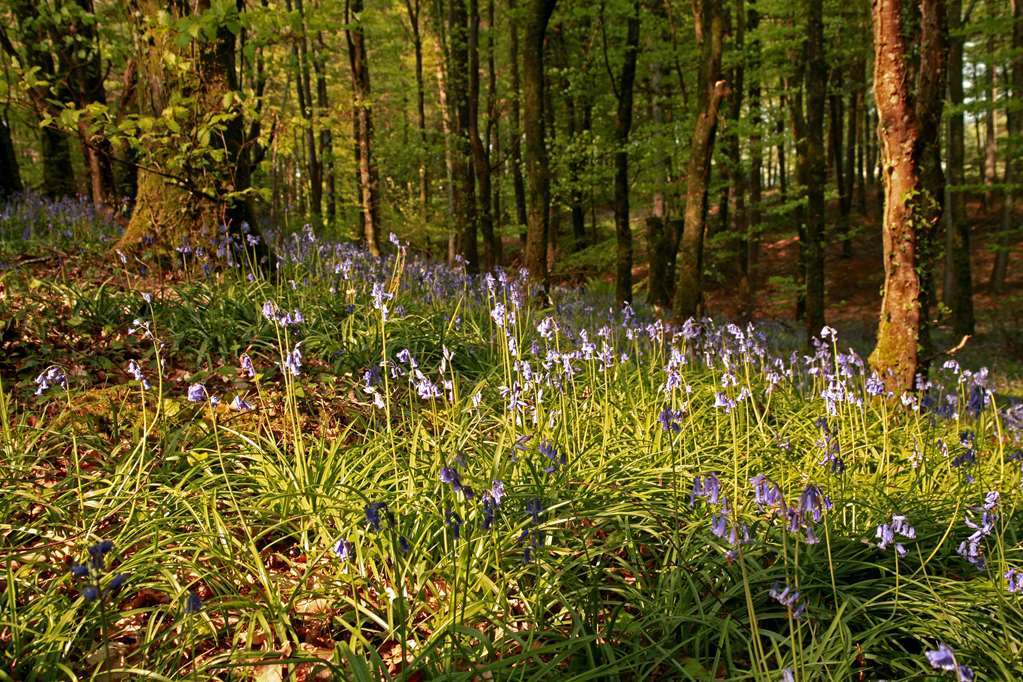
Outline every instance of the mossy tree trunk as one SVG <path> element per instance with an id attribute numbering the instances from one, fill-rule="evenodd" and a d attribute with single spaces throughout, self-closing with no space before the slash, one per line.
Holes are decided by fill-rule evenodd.
<path id="1" fill-rule="evenodd" d="M 919 16 L 916 40 L 906 33 L 913 31 L 904 19 L 911 14 L 908 0 L 873 0 L 872 13 L 875 57 L 874 92 L 878 110 L 882 177 L 884 192 L 883 236 L 885 284 L 876 345 L 869 363 L 881 374 L 889 390 L 897 393 L 913 389 L 917 375 L 926 372 L 929 349 L 929 299 L 930 243 L 942 212 L 943 176 L 940 164 L 939 136 L 944 87 L 947 31 L 942 0 L 919 0 L 915 3 Z M 909 45 L 919 44 L 917 72 L 913 74 Z"/>
<path id="2" fill-rule="evenodd" d="M 218 132 L 210 137 L 210 158 L 223 158 L 208 165 L 201 187 L 188 176 L 178 176 L 163 169 L 164 162 L 178 150 L 158 149 L 143 157 L 138 176 L 138 189 L 132 217 L 117 247 L 124 249 L 133 248 L 143 241 L 148 242 L 160 253 L 170 253 L 185 240 L 196 246 L 214 239 L 222 225 L 238 237 L 246 224 L 255 233 L 251 208 L 244 194 L 250 187 L 252 162 L 242 114 L 236 109 L 225 109 L 225 95 L 239 87 L 235 61 L 236 35 L 226 26 L 219 26 L 213 36 L 198 38 L 196 76 L 194 84 L 177 82 L 163 70 L 162 54 L 170 45 L 170 36 L 154 34 L 146 60 L 143 79 L 147 84 L 146 104 L 152 112 L 161 112 L 174 88 L 188 88 L 198 117 L 227 115 Z M 185 11 L 199 14 L 209 10 L 209 0 L 198 0 L 188 7 L 172 0 L 164 7 L 154 1 L 144 7 L 151 17 L 162 9 L 177 14 Z M 262 261 L 267 255 L 265 240 L 255 250 Z"/>

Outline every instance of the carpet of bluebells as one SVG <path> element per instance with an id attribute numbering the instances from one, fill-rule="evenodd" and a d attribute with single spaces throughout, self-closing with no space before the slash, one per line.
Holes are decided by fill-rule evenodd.
<path id="1" fill-rule="evenodd" d="M 116 231 L 75 201 L 52 205 L 28 197 L 0 213 L 0 313 L 6 324 L 0 365 L 0 680 L 110 679 L 490 679 L 1015 680 L 1023 678 L 1023 540 L 1020 529 L 1023 414 L 986 371 L 939 360 L 915 392 L 896 396 L 829 327 L 806 350 L 764 325 L 761 329 L 698 319 L 676 328 L 577 290 L 556 290 L 545 307 L 518 271 L 478 275 L 418 258 L 394 235 L 385 258 L 312 234 L 271 235 L 276 269 L 250 268 L 259 238 L 210 235 L 208 248 L 181 244 L 175 264 L 113 250 Z"/>

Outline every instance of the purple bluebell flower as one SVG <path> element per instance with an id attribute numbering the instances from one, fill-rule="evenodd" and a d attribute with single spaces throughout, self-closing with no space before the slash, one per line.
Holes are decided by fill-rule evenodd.
<path id="1" fill-rule="evenodd" d="M 759 474 L 750 479 L 750 483 L 754 486 L 754 497 L 755 501 L 761 510 L 769 508 L 774 508 L 779 511 L 785 510 L 785 503 L 781 493 L 780 488 L 763 474 Z"/>
<path id="2" fill-rule="evenodd" d="M 666 432 L 677 433 L 681 431 L 680 422 L 684 413 L 680 410 L 672 410 L 670 406 L 663 408 L 659 416 L 658 420 Z"/>
<path id="3" fill-rule="evenodd" d="M 255 378 L 256 372 L 251 357 L 247 354 L 240 355 L 240 368 L 246 373 L 249 378 Z"/>
<path id="4" fill-rule="evenodd" d="M 99 591 L 97 587 L 93 585 L 85 585 L 81 590 L 81 594 L 83 598 L 87 601 L 92 601 L 96 600 L 99 596 Z"/>
<path id="5" fill-rule="evenodd" d="M 547 473 L 552 473 L 557 469 L 559 465 L 565 465 L 567 462 L 567 458 L 564 454 L 560 454 L 556 446 L 551 441 L 542 441 L 538 447 L 539 452 L 552 462 L 543 469 Z"/>
<path id="6" fill-rule="evenodd" d="M 805 605 L 800 603 L 801 596 L 799 592 L 787 586 L 783 586 L 776 582 L 769 590 L 769 595 L 779 603 L 787 608 L 794 619 L 799 619 L 805 611 Z"/>
<path id="7" fill-rule="evenodd" d="M 37 376 L 35 380 L 37 387 L 35 395 L 40 395 L 53 386 L 57 386 L 63 389 L 67 389 L 67 380 L 64 371 L 59 367 L 55 365 L 49 367 Z"/>
<path id="8" fill-rule="evenodd" d="M 447 509 L 445 516 L 445 523 L 451 530 L 455 541 L 459 540 L 461 530 L 463 523 L 462 518 L 457 513 L 450 509 Z"/>
<path id="9" fill-rule="evenodd" d="M 1007 583 L 1007 588 L 1010 593 L 1019 593 L 1023 592 L 1023 571 L 1020 571 L 1014 568 L 1010 568 L 1005 572 L 1004 577 Z"/>
<path id="10" fill-rule="evenodd" d="M 364 506 L 364 511 L 367 523 L 373 531 L 379 531 L 381 526 L 381 511 L 386 512 L 387 508 L 387 503 L 378 501 L 370 503 Z"/>
<path id="11" fill-rule="evenodd" d="M 335 554 L 342 562 L 346 562 L 353 558 L 354 554 L 354 548 L 351 542 L 346 538 L 341 538 L 335 544 L 333 550 Z M 367 518 L 369 518 L 369 507 L 367 507 Z M 377 527 L 379 524 L 379 520 L 377 517 Z"/>
<path id="12" fill-rule="evenodd" d="M 544 510 L 541 500 L 537 498 L 532 498 L 526 502 L 525 512 L 532 517 L 532 521 L 535 525 L 540 523 L 540 516 Z"/>
<path id="13" fill-rule="evenodd" d="M 207 399 L 208 393 L 204 385 L 200 383 L 194 383 L 189 386 L 187 393 L 187 399 L 191 402 L 203 402 Z"/>
<path id="14" fill-rule="evenodd" d="M 302 354 L 297 343 L 290 353 L 285 355 L 284 364 L 285 368 L 294 376 L 298 377 L 301 373 L 302 363 Z"/>
<path id="15" fill-rule="evenodd" d="M 202 601 L 195 589 L 189 589 L 185 602 L 185 606 L 184 610 L 186 614 L 196 614 L 200 612 L 202 608 Z"/>
<path id="16" fill-rule="evenodd" d="M 243 399 L 240 395 L 236 395 L 230 404 L 230 407 L 234 410 L 243 412 L 252 410 L 253 406 Z"/>
<path id="17" fill-rule="evenodd" d="M 939 643 L 937 650 L 929 650 L 925 652 L 925 656 L 932 667 L 936 669 L 955 673 L 959 682 L 971 682 L 974 678 L 974 674 L 972 670 L 966 666 L 958 662 L 954 651 L 944 643 Z"/>
<path id="18" fill-rule="evenodd" d="M 696 498 L 701 497 L 705 499 L 711 504 L 718 504 L 720 500 L 720 482 L 715 473 L 709 473 L 702 477 L 697 475 L 694 480 L 690 501 L 691 506 L 695 504 Z"/>
<path id="19" fill-rule="evenodd" d="M 152 387 L 146 378 L 137 362 L 134 359 L 128 362 L 127 371 L 131 374 L 135 381 L 140 382 L 144 390 L 148 390 Z"/>

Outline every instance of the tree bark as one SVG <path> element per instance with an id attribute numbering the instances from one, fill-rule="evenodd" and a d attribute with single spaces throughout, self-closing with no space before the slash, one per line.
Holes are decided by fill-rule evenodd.
<path id="1" fill-rule="evenodd" d="M 808 0 L 808 26 L 806 85 L 807 102 L 806 119 L 806 173 L 807 206 L 806 211 L 806 312 L 805 319 L 808 336 L 817 335 L 825 323 L 824 247 L 826 164 L 823 138 L 827 85 L 827 67 L 824 53 L 823 0 Z"/>
<path id="2" fill-rule="evenodd" d="M 529 180 L 528 199 L 528 222 L 525 263 L 532 282 L 541 287 L 545 296 L 550 284 L 547 263 L 547 248 L 549 221 L 550 181 L 545 140 L 544 107 L 544 44 L 547 27 L 557 0 L 528 0 L 525 13 L 523 67 L 523 124 L 525 135 L 525 163 Z"/>
<path id="3" fill-rule="evenodd" d="M 9 195 L 21 192 L 23 188 L 17 158 L 6 113 L 0 117 L 0 198 Z"/>
<path id="4" fill-rule="evenodd" d="M 425 88 L 423 58 L 423 40 L 420 26 L 421 8 L 420 0 L 405 0 L 405 4 L 409 22 L 415 60 L 416 94 L 417 123 L 420 144 L 419 157 L 419 199 L 421 216 L 424 220 L 428 218 L 430 184 L 428 158 L 429 137 L 428 139 L 425 103 Z"/>
<path id="5" fill-rule="evenodd" d="M 1009 68 L 1009 82 L 1011 93 L 1010 105 L 1006 107 L 1006 124 L 1009 137 L 1008 144 L 1009 151 L 1004 172 L 1006 189 L 1003 205 L 1002 228 L 994 266 L 991 277 L 991 289 L 998 294 L 1004 290 L 1008 272 L 1010 248 L 1019 234 L 1016 225 L 1016 211 L 1023 193 L 1020 188 L 1023 178 L 1023 113 L 1018 109 L 1023 98 L 1023 0 L 1010 0 L 1012 23 L 1011 42 L 1013 55 Z"/>
<path id="6" fill-rule="evenodd" d="M 920 12 L 917 44 L 920 50 L 918 72 L 912 74 L 905 20 L 907 0 L 873 0 L 872 9 L 875 63 L 874 90 L 879 119 L 884 206 L 883 235 L 885 282 L 877 342 L 869 362 L 881 375 L 888 389 L 896 393 L 913 389 L 917 375 L 926 372 L 929 349 L 929 270 L 930 242 L 942 213 L 943 181 L 939 149 L 940 114 L 943 100 L 947 33 L 943 0 L 916 0 Z"/>
<path id="7" fill-rule="evenodd" d="M 750 101 L 749 109 L 752 129 L 750 135 L 750 170 L 749 174 L 750 196 L 750 205 L 742 258 L 742 269 L 744 300 L 744 317 L 751 317 L 754 308 L 756 292 L 756 268 L 759 258 L 759 247 L 762 216 L 762 137 L 761 128 L 763 123 L 760 76 L 761 62 L 761 45 L 758 32 L 759 24 L 759 13 L 756 6 L 756 0 L 751 0 L 747 17 L 747 23 L 751 37 L 749 97 Z"/>
<path id="8" fill-rule="evenodd" d="M 640 0 L 634 0 L 632 14 L 627 18 L 626 39 L 622 67 L 619 78 L 615 124 L 615 158 L 614 213 L 616 229 L 617 256 L 616 263 L 616 300 L 619 305 L 632 301 L 632 277 L 633 251 L 629 203 L 629 160 L 628 145 L 633 116 L 633 96 L 638 57 L 640 21 Z"/>
<path id="9" fill-rule="evenodd" d="M 944 304 L 952 311 L 952 327 L 958 335 L 974 334 L 975 323 L 972 297 L 971 252 L 971 230 L 966 218 L 963 188 L 965 181 L 965 126 L 962 106 L 964 101 L 963 72 L 965 38 L 960 33 L 962 26 L 962 0 L 949 0 L 948 15 L 949 48 L 948 53 L 948 93 L 951 110 L 947 124 L 947 161 L 948 181 L 945 193 L 945 248 Z"/>
<path id="10" fill-rule="evenodd" d="M 364 31 L 359 18 L 363 10 L 363 0 L 347 0 L 345 8 L 345 30 L 354 97 L 353 122 L 357 121 L 358 126 L 354 126 L 358 149 L 358 168 L 362 207 L 363 242 L 373 256 L 380 256 L 380 215 L 378 177 L 373 151 L 373 133 L 370 78 Z"/>
<path id="11" fill-rule="evenodd" d="M 703 246 L 707 209 L 707 195 L 719 108 L 728 90 L 727 83 L 721 79 L 724 25 L 720 3 L 716 0 L 701 0 L 693 4 L 695 36 L 701 52 L 701 64 L 697 98 L 698 111 L 691 139 L 686 184 L 686 199 L 683 231 L 678 262 L 678 277 L 673 302 L 675 320 L 680 323 L 691 317 L 698 315 L 702 306 L 703 290 Z"/>
<path id="12" fill-rule="evenodd" d="M 498 265 L 498 252 L 493 225 L 490 156 L 480 131 L 479 119 L 480 75 L 479 41 L 480 25 L 479 0 L 469 0 L 468 78 L 469 82 L 468 105 L 468 136 L 471 149 L 472 165 L 478 189 L 475 195 L 478 199 L 476 213 L 483 236 L 484 250 L 484 268 L 489 271 Z M 475 243 L 475 231 L 471 237 Z M 451 0 L 456 3 L 461 0 Z"/>
<path id="13" fill-rule="evenodd" d="M 515 0 L 508 0 L 508 8 L 510 16 L 509 47 L 510 81 L 511 95 L 510 99 L 509 142 L 511 169 L 515 202 L 515 214 L 517 223 L 520 227 L 520 237 L 522 244 L 526 245 L 528 224 L 521 140 L 521 92 L 519 58 L 519 22 L 517 17 Z"/>

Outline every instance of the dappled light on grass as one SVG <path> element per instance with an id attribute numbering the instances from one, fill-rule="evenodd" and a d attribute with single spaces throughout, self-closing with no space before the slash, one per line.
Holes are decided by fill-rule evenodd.
<path id="1" fill-rule="evenodd" d="M 676 329 L 576 291 L 557 291 L 552 309 L 535 309 L 525 278 L 514 271 L 476 277 L 396 250 L 381 260 L 349 245 L 322 242 L 310 231 L 277 240 L 280 260 L 274 279 L 244 269 L 241 243 L 228 244 L 237 254 L 189 262 L 191 275 L 159 291 L 134 275 L 110 292 L 119 320 L 93 351 L 43 340 L 28 320 L 24 343 L 51 353 L 3 373 L 0 475 L 5 594 L 0 639 L 4 666 L 17 680 L 80 676 L 299 679 L 567 678 L 596 675 L 615 678 L 891 679 L 944 673 L 950 679 L 1009 679 L 1023 675 L 1019 516 L 1023 408 L 1001 401 L 987 372 L 940 363 L 916 392 L 897 396 L 827 327 L 808 352 L 778 346 L 763 330 L 695 319 Z M 65 293 L 31 288 L 17 270 L 5 279 L 9 299 L 41 311 L 65 305 Z M 76 298 L 89 296 L 93 283 L 67 283 Z"/>

